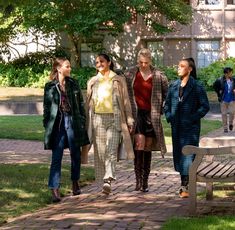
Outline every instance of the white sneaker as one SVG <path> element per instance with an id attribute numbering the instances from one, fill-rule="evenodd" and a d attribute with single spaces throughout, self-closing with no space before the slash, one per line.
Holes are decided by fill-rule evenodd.
<path id="1" fill-rule="evenodd" d="M 103 189 L 102 192 L 108 195 L 110 194 L 111 190 L 111 181 L 105 181 L 103 185 Z"/>

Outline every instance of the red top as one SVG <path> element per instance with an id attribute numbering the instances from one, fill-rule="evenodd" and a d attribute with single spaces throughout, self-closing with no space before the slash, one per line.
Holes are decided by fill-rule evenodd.
<path id="1" fill-rule="evenodd" d="M 150 111 L 151 109 L 151 103 L 152 85 L 152 76 L 145 80 L 144 79 L 139 71 L 138 71 L 134 82 L 134 86 L 133 86 L 135 98 L 138 108 Z"/>

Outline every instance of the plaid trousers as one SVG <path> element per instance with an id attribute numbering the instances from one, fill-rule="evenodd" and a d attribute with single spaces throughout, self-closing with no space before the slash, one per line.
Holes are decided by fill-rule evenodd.
<path id="1" fill-rule="evenodd" d="M 93 114 L 93 137 L 94 153 L 95 175 L 96 181 L 100 182 L 105 179 L 116 180 L 116 176 L 115 172 L 117 157 L 117 150 L 120 142 L 121 132 L 116 126 L 115 123 L 114 114 Z"/>

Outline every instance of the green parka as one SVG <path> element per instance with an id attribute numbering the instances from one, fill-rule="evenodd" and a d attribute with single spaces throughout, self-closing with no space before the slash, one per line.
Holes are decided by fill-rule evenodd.
<path id="1" fill-rule="evenodd" d="M 69 77 L 65 77 L 65 88 L 71 108 L 72 117 L 73 123 L 73 127 L 75 139 L 75 143 L 77 147 L 83 146 L 89 144 L 89 139 L 87 133 L 85 123 L 86 125 L 86 118 L 83 99 L 82 94 L 78 81 Z M 45 149 L 52 149 L 52 141 L 55 136 L 54 132 L 55 128 L 54 125 L 58 123 L 54 122 L 62 115 L 60 109 L 61 97 L 59 87 L 59 83 L 56 79 L 47 83 L 46 84 L 44 90 L 43 114 L 43 125 L 45 129 L 44 146 Z M 67 147 L 69 146 L 64 146 Z"/>

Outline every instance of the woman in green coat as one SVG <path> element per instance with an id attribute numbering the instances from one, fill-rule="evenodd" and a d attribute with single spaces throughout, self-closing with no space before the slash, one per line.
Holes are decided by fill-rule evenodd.
<path id="1" fill-rule="evenodd" d="M 80 174 L 81 155 L 80 148 L 81 146 L 89 144 L 88 136 L 85 127 L 86 118 L 82 94 L 78 82 L 70 77 L 71 68 L 70 63 L 66 58 L 55 58 L 50 76 L 50 82 L 46 83 L 44 90 L 44 102 L 43 106 L 44 110 L 43 115 L 43 124 L 45 128 L 45 138 L 44 143 L 45 149 L 52 149 L 52 158 L 48 185 L 52 192 L 52 202 L 58 202 L 61 200 L 59 191 L 61 174 L 61 166 L 64 148 L 69 148 L 71 157 L 71 175 L 73 195 L 78 195 L 81 193 L 79 184 Z"/>
<path id="2" fill-rule="evenodd" d="M 185 198 L 189 196 L 188 190 L 189 176 L 189 169 L 194 159 L 194 154 L 189 155 L 185 156 L 182 152 L 182 148 L 186 145 L 191 145 L 198 146 L 199 142 L 201 123 L 201 118 L 204 117 L 209 110 L 209 104 L 206 92 L 204 88 L 201 83 L 196 80 L 196 69 L 195 64 L 192 58 L 188 58 L 180 60 L 178 67 L 178 73 L 179 79 L 175 81 L 170 85 L 165 103 L 165 107 L 164 109 L 167 122 L 170 123 L 172 132 L 173 154 L 174 167 L 176 171 L 180 173 L 181 181 L 181 186 L 179 192 L 179 197 Z"/>

